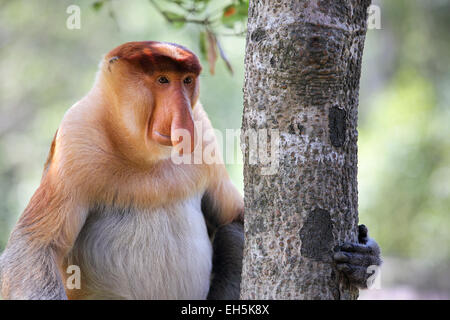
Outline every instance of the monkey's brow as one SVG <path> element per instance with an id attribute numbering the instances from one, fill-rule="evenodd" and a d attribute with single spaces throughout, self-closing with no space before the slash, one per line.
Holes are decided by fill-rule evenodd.
<path id="1" fill-rule="evenodd" d="M 163 72 L 168 71 L 175 72 L 181 74 L 186 74 L 191 73 L 197 76 L 200 74 L 201 68 L 199 65 L 183 62 L 185 61 L 175 61 L 169 57 L 164 57 L 154 61 L 147 59 L 140 59 L 138 62 L 140 67 L 145 73 L 152 74 L 156 72 Z"/>

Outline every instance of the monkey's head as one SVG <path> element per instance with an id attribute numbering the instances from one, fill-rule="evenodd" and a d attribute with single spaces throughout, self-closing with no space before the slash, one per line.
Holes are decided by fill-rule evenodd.
<path id="1" fill-rule="evenodd" d="M 194 124 L 192 111 L 198 99 L 199 93 L 199 81 L 198 77 L 201 71 L 201 66 L 196 55 L 184 47 L 175 44 L 150 41 L 143 42 L 132 42 L 126 43 L 114 49 L 106 55 L 102 67 L 102 75 L 107 85 L 107 90 L 111 96 L 109 100 L 114 102 L 114 120 L 122 123 L 119 131 L 126 130 L 126 138 L 133 144 L 141 144 L 145 146 L 147 151 L 165 153 L 160 150 L 165 150 L 182 142 L 187 137 L 190 141 L 190 153 L 194 148 Z M 141 148 L 134 145 L 134 149 Z"/>

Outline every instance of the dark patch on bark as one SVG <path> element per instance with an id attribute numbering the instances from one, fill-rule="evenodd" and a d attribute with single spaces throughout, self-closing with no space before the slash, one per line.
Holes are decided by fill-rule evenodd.
<path id="1" fill-rule="evenodd" d="M 272 57 L 270 60 L 270 65 L 273 67 L 275 67 L 275 59 Z"/>
<path id="2" fill-rule="evenodd" d="M 297 134 L 302 135 L 305 131 L 305 127 L 299 123 L 291 123 L 288 127 L 288 133 L 293 134 Z"/>
<path id="3" fill-rule="evenodd" d="M 333 239 L 332 230 L 332 224 L 331 217 L 329 212 L 320 208 L 316 208 L 313 212 L 309 214 L 300 232 L 300 237 L 302 242 L 301 251 L 302 256 L 318 261 L 330 261 L 332 252 Z"/>
<path id="4" fill-rule="evenodd" d="M 336 106 L 329 109 L 329 133 L 331 142 L 333 146 L 338 147 L 342 147 L 345 141 L 346 121 L 346 114 L 345 110 L 341 109 Z"/>
<path id="5" fill-rule="evenodd" d="M 288 132 L 291 134 L 295 134 L 295 131 L 294 124 L 291 123 L 288 128 L 290 130 Z"/>
<path id="6" fill-rule="evenodd" d="M 265 30 L 261 28 L 257 28 L 256 30 L 252 32 L 251 36 L 251 40 L 257 42 L 261 41 L 264 37 L 265 39 L 266 34 Z"/>

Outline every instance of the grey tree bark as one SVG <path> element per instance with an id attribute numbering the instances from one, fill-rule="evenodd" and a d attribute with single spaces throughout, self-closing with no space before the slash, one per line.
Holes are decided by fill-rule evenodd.
<path id="1" fill-rule="evenodd" d="M 244 157 L 245 209 L 245 243 L 241 291 L 241 299 L 356 299 L 359 291 L 350 285 L 336 270 L 331 258 L 334 248 L 346 241 L 357 242 L 358 211 L 357 176 L 357 105 L 362 55 L 367 25 L 367 10 L 371 0 L 250 0 L 245 65 L 244 108 L 241 143 Z M 277 156 L 277 170 L 268 174 L 260 162 L 251 161 L 254 154 L 248 132 L 259 129 L 273 129 L 279 131 L 279 150 L 269 156 Z M 271 146 L 276 145 L 276 135 L 270 137 Z"/>

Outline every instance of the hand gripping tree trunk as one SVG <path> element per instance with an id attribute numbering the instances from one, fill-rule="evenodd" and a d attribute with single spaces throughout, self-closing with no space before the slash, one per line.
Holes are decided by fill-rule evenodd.
<path id="1" fill-rule="evenodd" d="M 245 66 L 244 110 L 241 142 L 244 155 L 245 209 L 245 229 L 246 239 L 241 298 L 246 299 L 356 299 L 359 291 L 348 284 L 345 278 L 338 273 L 332 262 L 332 253 L 336 246 L 346 241 L 357 241 L 358 208 L 357 193 L 357 115 L 359 82 L 369 0 L 280 0 L 276 1 L 250 0 Z M 248 132 L 256 130 L 261 135 L 265 131 L 257 129 L 279 130 L 279 149 L 269 157 L 278 159 L 272 172 L 251 160 L 255 154 Z M 276 134 L 269 138 L 272 147 L 277 144 Z M 262 151 L 259 143 L 258 152 Z"/>

